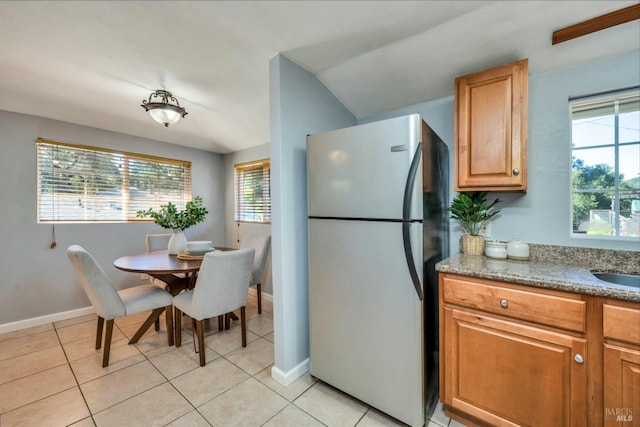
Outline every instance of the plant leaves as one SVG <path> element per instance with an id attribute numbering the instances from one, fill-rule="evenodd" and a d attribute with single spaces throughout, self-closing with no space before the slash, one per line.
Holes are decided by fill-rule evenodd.
<path id="1" fill-rule="evenodd" d="M 488 204 L 486 198 L 488 192 L 470 192 L 468 193 L 458 193 L 450 205 L 451 218 L 460 222 L 463 229 L 467 234 L 474 235 L 478 235 L 484 224 L 501 211 L 494 208 L 501 201 L 498 197 L 492 202 Z"/>
<path id="2" fill-rule="evenodd" d="M 196 196 L 193 200 L 186 203 L 184 210 L 178 211 L 176 206 L 171 201 L 165 205 L 161 205 L 157 212 L 152 207 L 147 210 L 141 210 L 136 212 L 136 217 L 142 218 L 149 217 L 153 218 L 155 223 L 164 228 L 175 230 L 184 230 L 203 221 L 208 213 L 208 211 L 203 205 L 203 200 L 200 196 Z"/>

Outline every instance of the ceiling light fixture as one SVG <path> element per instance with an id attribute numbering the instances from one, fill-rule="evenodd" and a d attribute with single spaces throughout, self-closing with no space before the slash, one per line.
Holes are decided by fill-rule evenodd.
<path id="1" fill-rule="evenodd" d="M 157 90 L 150 95 L 148 100 L 143 100 L 141 106 L 149 113 L 153 120 L 164 125 L 166 127 L 177 122 L 182 118 L 188 114 L 184 108 L 180 106 L 178 101 L 170 92 L 163 90 Z"/>

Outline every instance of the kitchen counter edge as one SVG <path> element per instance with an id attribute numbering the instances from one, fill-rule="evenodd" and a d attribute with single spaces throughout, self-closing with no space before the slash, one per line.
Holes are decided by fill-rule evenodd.
<path id="1" fill-rule="evenodd" d="M 554 263 L 542 261 L 521 261 L 494 259 L 483 256 L 476 256 L 457 254 L 436 263 L 436 271 L 440 272 L 533 286 L 543 288 L 611 298 L 636 302 L 640 302 L 640 290 L 631 287 L 614 284 L 597 279 L 586 267 L 561 263 Z"/>

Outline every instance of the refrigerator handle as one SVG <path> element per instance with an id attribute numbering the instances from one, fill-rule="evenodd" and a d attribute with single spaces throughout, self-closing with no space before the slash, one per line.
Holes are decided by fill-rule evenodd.
<path id="1" fill-rule="evenodd" d="M 410 229 L 410 220 L 411 204 L 414 182 L 420 164 L 422 147 L 422 142 L 420 142 L 414 155 L 407 178 L 404 194 L 403 203 L 403 221 L 402 225 L 403 243 L 406 260 L 412 281 L 415 289 L 420 300 L 423 300 L 423 293 L 420 281 L 415 265 L 411 246 Z"/>

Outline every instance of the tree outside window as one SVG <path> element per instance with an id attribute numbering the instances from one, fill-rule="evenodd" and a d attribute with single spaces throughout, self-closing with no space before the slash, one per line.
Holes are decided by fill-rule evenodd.
<path id="1" fill-rule="evenodd" d="M 269 159 L 235 165 L 235 221 L 240 222 L 267 223 L 271 222 L 270 176 L 270 164 Z"/>
<path id="2" fill-rule="evenodd" d="M 600 235 L 624 238 L 637 238 L 640 234 L 640 91 L 633 90 L 575 100 L 571 102 L 572 123 L 572 231 L 577 234 Z"/>
<path id="3" fill-rule="evenodd" d="M 46 140 L 38 138 L 37 143 L 38 189 L 38 223 L 54 222 L 153 221 L 149 219 L 142 220 L 136 217 L 136 211 L 151 208 L 157 209 L 163 204 L 172 202 L 181 209 L 190 198 L 190 162 L 155 157 Z"/>

